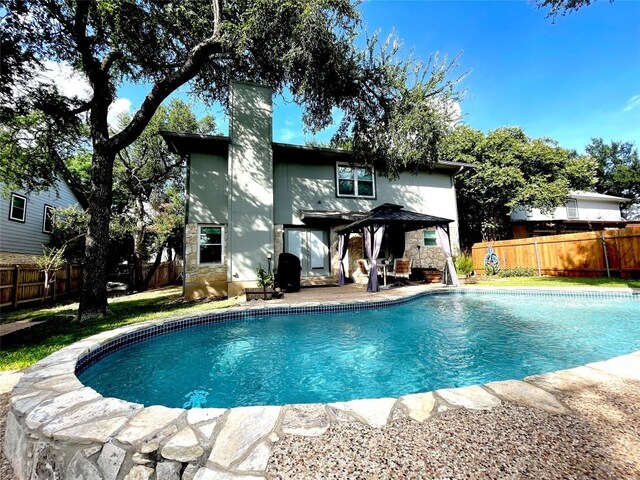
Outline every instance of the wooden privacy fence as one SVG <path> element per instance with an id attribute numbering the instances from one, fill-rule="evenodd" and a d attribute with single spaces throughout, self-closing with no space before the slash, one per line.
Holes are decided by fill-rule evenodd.
<path id="1" fill-rule="evenodd" d="M 472 248 L 475 273 L 484 273 L 484 259 L 490 244 L 499 259 L 501 269 L 519 267 L 532 268 L 540 275 L 565 276 L 617 276 L 625 278 L 640 278 L 640 228 L 627 228 L 616 230 L 608 230 L 500 241 L 476 243 Z"/>
<path id="2" fill-rule="evenodd" d="M 148 288 L 150 289 L 162 287 L 174 283 L 180 276 L 182 272 L 182 262 L 173 260 L 175 261 L 162 262 L 158 267 L 151 278 Z M 145 277 L 151 267 L 150 263 L 143 266 L 143 274 Z"/>
<path id="3" fill-rule="evenodd" d="M 23 265 L 0 265 L 0 308 L 9 306 L 14 308 L 27 303 L 45 300 L 44 275 L 41 269 L 34 265 L 21 264 Z M 65 266 L 57 270 L 53 282 L 50 287 L 46 298 L 55 301 L 80 292 L 82 266 L 74 264 Z M 153 274 L 149 284 L 150 289 L 162 287 L 174 283 L 179 277 L 182 271 L 181 262 L 177 261 L 163 262 Z M 142 274 L 146 275 L 151 266 L 144 265 Z"/>
<path id="4" fill-rule="evenodd" d="M 0 307 L 12 306 L 14 308 L 26 303 L 45 300 L 44 275 L 41 269 L 34 265 L 0 265 Z M 50 285 L 47 297 L 54 301 L 59 298 L 65 297 L 79 292 L 80 288 L 81 270 L 81 265 L 66 265 L 56 271 L 53 281 Z"/>

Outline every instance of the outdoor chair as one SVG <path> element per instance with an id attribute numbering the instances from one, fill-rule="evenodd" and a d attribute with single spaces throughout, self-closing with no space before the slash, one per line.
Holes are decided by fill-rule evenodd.
<path id="1" fill-rule="evenodd" d="M 366 283 L 368 279 L 369 273 L 369 262 L 365 259 L 357 259 L 357 267 L 353 273 L 353 278 L 356 283 Z"/>
<path id="2" fill-rule="evenodd" d="M 409 279 L 411 273 L 411 269 L 412 259 L 401 258 L 403 259 L 394 259 L 393 266 L 393 271 L 387 273 L 387 275 L 395 277 L 396 281 L 400 278 Z"/>

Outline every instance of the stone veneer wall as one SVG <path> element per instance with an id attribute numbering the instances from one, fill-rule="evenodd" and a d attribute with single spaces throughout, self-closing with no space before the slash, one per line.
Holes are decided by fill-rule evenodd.
<path id="1" fill-rule="evenodd" d="M 185 299 L 196 299 L 210 297 L 212 296 L 217 297 L 227 296 L 228 292 L 227 273 L 228 237 L 228 229 L 226 225 L 221 225 L 224 229 L 223 262 L 219 265 L 198 265 L 198 223 L 188 223 L 185 227 Z"/>
<path id="2" fill-rule="evenodd" d="M 422 230 L 406 232 L 405 243 L 405 258 L 412 259 L 412 268 L 434 268 L 440 270 L 444 269 L 446 262 L 446 258 L 442 249 L 438 246 L 424 246 Z M 420 246 L 419 250 L 416 246 Z"/>

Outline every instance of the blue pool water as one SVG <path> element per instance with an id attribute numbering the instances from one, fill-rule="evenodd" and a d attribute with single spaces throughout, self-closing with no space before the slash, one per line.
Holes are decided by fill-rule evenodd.
<path id="1" fill-rule="evenodd" d="M 568 368 L 640 350 L 640 300 L 472 294 L 448 294 L 422 297 L 400 305 L 365 311 L 276 316 L 230 321 L 189 328 L 152 338 L 124 348 L 104 358 L 81 373 L 80 380 L 102 394 L 148 405 L 157 404 L 175 407 L 213 407 L 342 401 L 359 398 L 392 397 L 442 388 L 472 385 Z"/>

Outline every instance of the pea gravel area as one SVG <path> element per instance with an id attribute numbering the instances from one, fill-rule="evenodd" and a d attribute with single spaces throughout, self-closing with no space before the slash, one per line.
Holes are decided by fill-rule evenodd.
<path id="1" fill-rule="evenodd" d="M 6 423 L 6 418 L 9 408 L 10 392 L 0 394 L 0 446 L 4 444 L 4 438 Z M 0 449 L 0 478 L 7 480 L 13 480 L 14 476 L 13 471 L 1 448 Z"/>
<path id="2" fill-rule="evenodd" d="M 595 387 L 585 387 L 564 393 L 552 392 L 571 409 L 568 415 L 553 414 L 531 407 L 506 403 L 489 411 L 456 409 L 437 413 L 423 423 L 403 419 L 392 423 L 381 429 L 374 429 L 358 423 L 335 424 L 320 437 L 286 436 L 274 447 L 267 470 L 270 479 L 370 479 L 374 478 L 451 479 L 492 479 L 507 478 L 564 479 L 640 479 L 640 382 L 616 380 Z"/>

